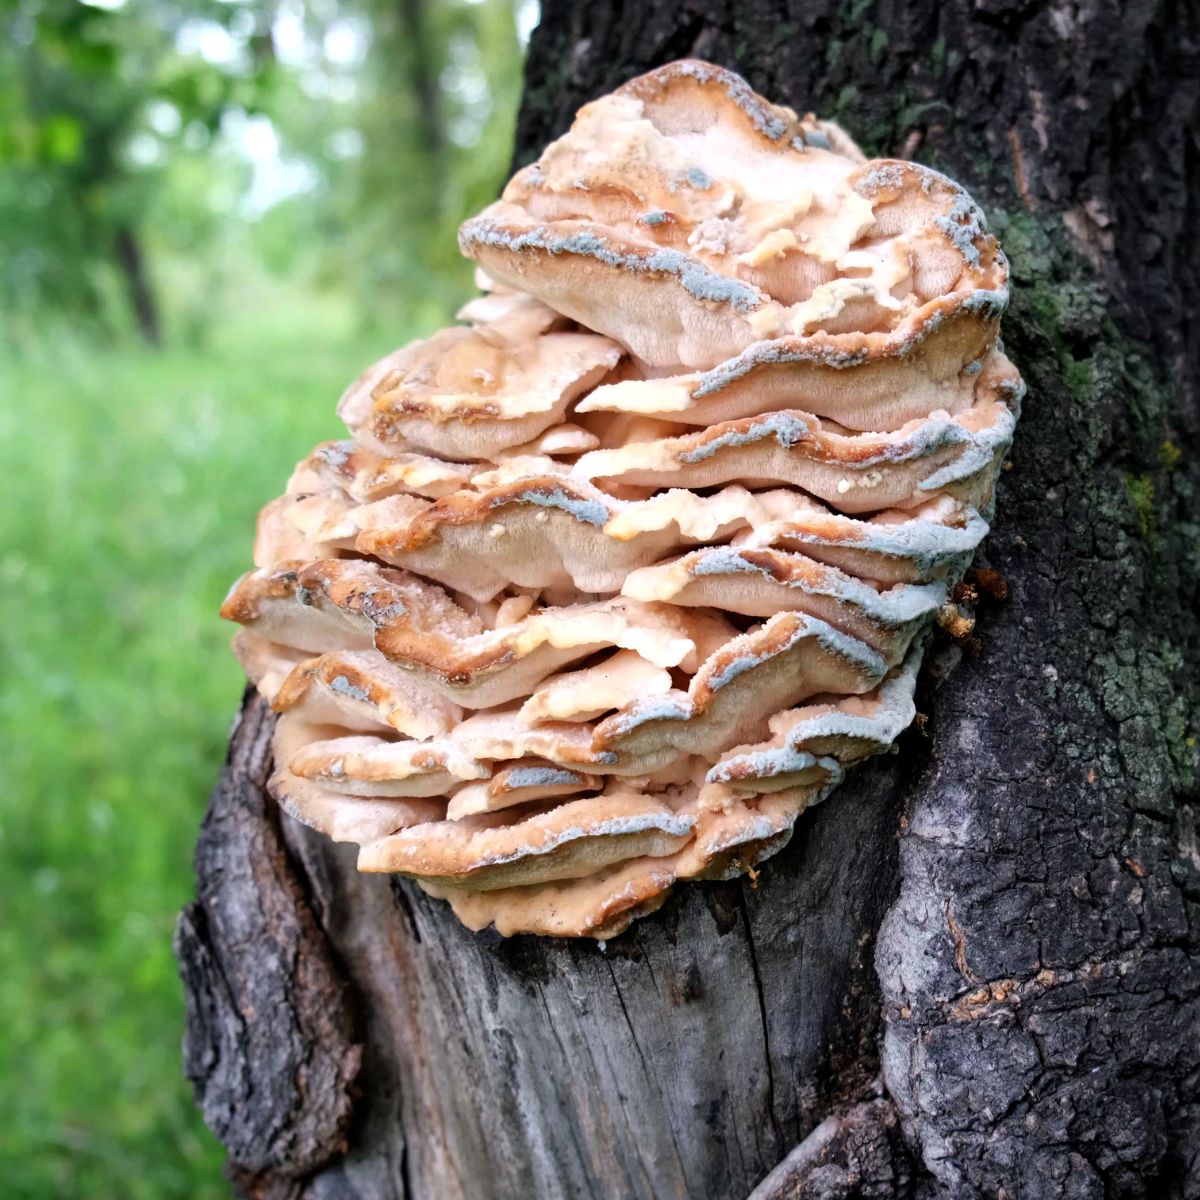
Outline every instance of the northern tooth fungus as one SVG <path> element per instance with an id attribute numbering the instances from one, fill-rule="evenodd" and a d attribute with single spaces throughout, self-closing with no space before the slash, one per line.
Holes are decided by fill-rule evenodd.
<path id="1" fill-rule="evenodd" d="M 608 938 L 661 904 L 677 880 L 734 877 L 782 848 L 801 811 L 827 796 L 854 762 L 888 748 L 914 717 L 913 690 L 928 629 L 989 527 L 996 477 L 1012 436 L 1023 385 L 998 343 L 1008 265 L 971 197 L 941 174 L 907 161 L 868 161 L 838 127 L 767 103 L 730 72 L 690 60 L 652 71 L 580 110 L 572 129 L 506 185 L 502 199 L 462 226 L 460 248 L 477 263 L 485 293 L 462 309 L 463 323 L 391 354 L 347 389 L 338 410 L 352 437 L 318 446 L 259 519 L 255 570 L 236 583 L 221 612 L 243 626 L 234 643 L 247 674 L 278 711 L 272 792 L 289 814 L 335 839 L 358 842 L 360 869 L 410 875 L 475 929 Z"/>

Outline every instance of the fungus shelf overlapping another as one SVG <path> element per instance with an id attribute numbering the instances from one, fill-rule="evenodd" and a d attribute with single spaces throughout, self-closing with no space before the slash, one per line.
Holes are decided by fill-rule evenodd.
<path id="1" fill-rule="evenodd" d="M 221 612 L 242 625 L 234 647 L 249 677 L 278 711 L 272 792 L 289 814 L 334 838 L 358 843 L 360 869 L 408 874 L 476 929 L 606 938 L 661 904 L 676 882 L 744 873 L 785 844 L 801 811 L 826 797 L 856 761 L 887 749 L 914 717 L 913 692 L 929 627 L 984 536 L 1024 389 L 998 343 L 1008 267 L 978 208 L 957 184 L 915 163 L 867 160 L 838 127 L 767 103 L 732 73 L 685 61 L 649 73 L 582 109 L 570 131 L 509 182 L 501 199 L 461 228 L 460 247 L 479 264 L 484 293 L 460 312 L 461 324 L 390 354 L 346 390 L 338 409 L 351 438 L 318 446 L 259 517 L 254 570 L 236 583 Z"/>

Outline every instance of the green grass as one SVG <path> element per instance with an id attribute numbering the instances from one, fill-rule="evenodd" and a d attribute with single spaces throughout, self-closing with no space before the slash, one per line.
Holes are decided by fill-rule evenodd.
<path id="1" fill-rule="evenodd" d="M 5 749 L 0 788 L 0 1191 L 7 1200 L 50 1197 L 133 1200 L 226 1197 L 219 1147 L 201 1124 L 179 1066 L 184 1001 L 169 946 L 177 911 L 192 893 L 191 852 L 242 684 L 216 610 L 231 581 L 248 566 L 255 510 L 281 489 L 292 465 L 318 440 L 340 432 L 332 409 L 342 386 L 401 336 L 367 343 L 338 309 L 280 309 L 266 295 L 251 320 L 234 322 L 209 350 L 90 349 L 67 341 L 16 361 L 0 357 L 0 478 L 4 481 L 0 536 L 0 743 Z"/>

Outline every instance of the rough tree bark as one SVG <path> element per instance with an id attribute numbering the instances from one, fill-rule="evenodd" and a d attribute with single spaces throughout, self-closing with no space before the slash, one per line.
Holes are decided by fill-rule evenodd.
<path id="1" fill-rule="evenodd" d="M 607 945 L 473 936 L 409 884 L 355 874 L 351 854 L 291 824 L 262 795 L 270 715 L 247 701 L 197 851 L 198 898 L 181 919 L 178 947 L 189 999 L 186 1067 L 244 1194 L 277 1197 L 665 1197 L 904 1196 L 1003 1197 L 1200 1196 L 1200 969 L 1195 954 L 1200 896 L 1195 695 L 1200 653 L 1200 529 L 1197 525 L 1198 325 L 1190 307 L 1200 281 L 1197 9 L 1171 0 L 894 0 L 547 2 L 529 54 L 517 160 L 563 129 L 577 105 L 653 64 L 692 54 L 737 68 L 767 96 L 838 119 L 874 153 L 907 154 L 948 170 L 984 203 L 1014 264 L 1014 299 L 1005 340 L 1030 389 L 985 562 L 1007 579 L 1008 599 L 980 606 L 977 655 L 943 646 L 923 684 L 924 724 L 803 819 L 791 844 L 752 881 L 683 887 L 663 911 Z"/>

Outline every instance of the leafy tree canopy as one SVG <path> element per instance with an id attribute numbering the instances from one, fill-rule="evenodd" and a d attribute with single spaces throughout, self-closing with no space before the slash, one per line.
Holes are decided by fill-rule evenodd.
<path id="1" fill-rule="evenodd" d="M 18 0 L 0 16 L 0 309 L 8 341 L 28 340 L 52 319 L 111 336 L 139 326 L 144 336 L 200 337 L 250 265 L 295 279 L 298 286 L 353 290 L 366 320 L 436 322 L 465 289 L 469 277 L 455 255 L 453 229 L 464 213 L 491 198 L 505 169 L 521 62 L 518 28 L 527 29 L 536 12 L 515 1 L 351 0 Z"/>

